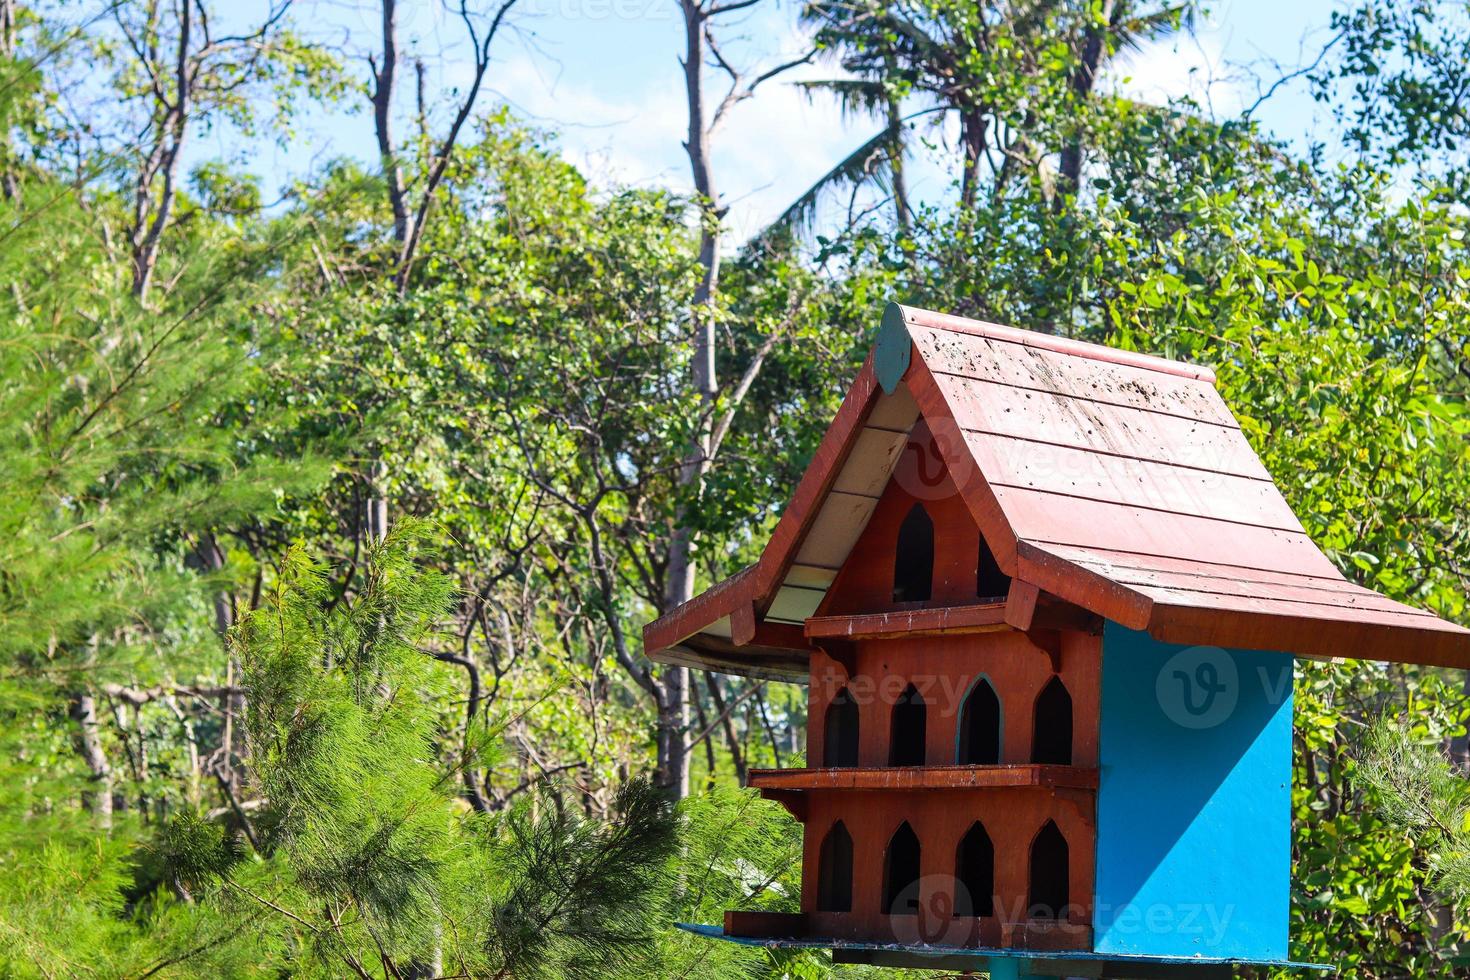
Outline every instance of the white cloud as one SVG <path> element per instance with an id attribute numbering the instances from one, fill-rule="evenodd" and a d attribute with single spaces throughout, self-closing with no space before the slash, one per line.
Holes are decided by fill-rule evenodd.
<path id="1" fill-rule="evenodd" d="M 687 184 L 687 168 L 680 143 L 684 126 L 682 94 L 667 87 L 613 94 L 605 88 L 582 82 L 567 82 L 550 75 L 533 55 L 522 55 L 497 67 L 495 92 L 533 122 L 556 132 L 565 159 L 582 169 L 594 182 L 683 187 Z"/>
<path id="2" fill-rule="evenodd" d="M 665 81 L 613 92 L 587 81 L 571 81 L 548 72 L 543 60 L 527 53 L 497 66 L 495 91 L 528 117 L 558 132 L 563 156 L 598 183 L 666 187 L 686 194 L 693 187 L 682 143 L 687 133 L 687 111 L 681 70 L 671 49 Z M 733 240 L 742 240 L 760 229 L 845 155 L 870 136 L 877 123 L 861 119 L 844 121 L 831 97 L 810 100 L 792 82 L 799 79 L 832 77 L 827 66 L 804 66 L 762 85 L 753 96 L 734 107 L 713 138 L 713 162 L 720 201 L 729 208 L 727 223 Z M 710 113 L 725 91 L 723 75 L 709 71 L 707 100 Z"/>

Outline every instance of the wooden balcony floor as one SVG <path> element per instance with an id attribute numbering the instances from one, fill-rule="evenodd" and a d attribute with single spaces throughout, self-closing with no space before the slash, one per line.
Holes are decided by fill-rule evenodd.
<path id="1" fill-rule="evenodd" d="M 764 769 L 750 770 L 747 780 L 747 786 L 765 790 L 944 790 L 1014 787 L 1039 787 L 1096 790 L 1100 778 L 1096 769 L 1071 766 L 1028 764 L 1022 765 L 896 767 L 868 768 Z"/>

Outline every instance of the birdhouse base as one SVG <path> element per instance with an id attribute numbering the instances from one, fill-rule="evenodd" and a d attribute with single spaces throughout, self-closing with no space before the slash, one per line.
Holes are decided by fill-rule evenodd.
<path id="1" fill-rule="evenodd" d="M 1094 980 L 1231 980 L 1239 967 L 1263 967 L 1335 973 L 1332 965 L 1275 960 L 1109 955 L 1077 951 L 1035 951 L 866 942 L 816 937 L 794 938 L 770 938 L 727 935 L 721 926 L 678 923 L 678 928 L 700 936 L 747 946 L 775 949 L 830 949 L 835 963 L 962 972 L 987 973 L 992 980 L 1088 978 Z"/>

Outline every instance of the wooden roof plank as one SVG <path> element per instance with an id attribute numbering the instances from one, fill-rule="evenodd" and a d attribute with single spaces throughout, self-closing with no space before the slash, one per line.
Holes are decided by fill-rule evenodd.
<path id="1" fill-rule="evenodd" d="M 833 492 L 837 492 L 868 496 L 876 499 L 886 485 L 895 463 L 907 439 L 906 433 L 876 428 L 864 427 L 857 432 L 855 444 L 833 485 Z"/>
<path id="2" fill-rule="evenodd" d="M 751 565 L 706 590 L 645 626 L 643 633 L 645 653 L 668 648 L 730 614 L 742 601 L 748 601 L 757 566 Z"/>
<path id="3" fill-rule="evenodd" d="M 1318 587 L 1330 589 L 1358 589 L 1363 588 L 1348 581 L 1334 564 L 1326 574 L 1288 572 L 1251 565 L 1159 555 L 1133 550 L 1076 545 L 1035 538 L 1034 543 L 1063 558 L 1095 566 L 1104 575 L 1122 574 L 1129 569 L 1153 569 L 1259 582 Z"/>
<path id="4" fill-rule="evenodd" d="M 1357 623 L 1456 632 L 1462 629 L 1440 619 L 1432 614 L 1406 607 L 1387 609 L 1273 596 L 1269 597 L 1246 596 L 1223 592 L 1212 592 L 1145 585 L 1136 587 L 1155 600 L 1154 604 L 1290 616 L 1303 619 L 1340 620 L 1347 614 Z"/>
<path id="5" fill-rule="evenodd" d="M 1365 623 L 1354 618 L 1324 619 L 1272 614 L 1225 614 L 1211 607 L 1157 606 L 1147 631 L 1161 642 L 1290 652 L 1300 656 L 1321 659 L 1350 658 L 1413 663 L 1470 670 L 1470 644 L 1463 633 L 1407 626 Z"/>
<path id="6" fill-rule="evenodd" d="M 1130 406 L 1092 401 L 1054 392 L 1026 390 L 970 378 L 936 375 L 936 380 L 951 407 L 956 423 L 964 429 L 1026 439 L 1039 444 L 1075 449 L 1269 481 L 1269 474 L 1239 429 Z"/>
<path id="7" fill-rule="evenodd" d="M 1303 532 L 1285 531 L 1197 516 L 1013 487 L 993 487 L 994 493 L 1019 538 L 1057 541 L 1084 546 L 1126 548 L 1181 557 L 1245 564 L 1253 560 L 1263 561 L 1280 570 L 1327 575 L 1334 567 Z"/>
<path id="8" fill-rule="evenodd" d="M 840 566 L 873 513 L 878 498 L 841 493 L 834 490 L 827 495 L 816 517 L 811 523 L 795 557 L 795 563 Z"/>
<path id="9" fill-rule="evenodd" d="M 1151 411 L 1231 427 L 1239 426 L 1209 382 L 1160 373 L 1146 368 L 1068 356 L 1064 354 L 997 342 L 986 338 L 916 327 L 910 331 L 919 355 L 934 373 L 985 381 Z"/>
<path id="10" fill-rule="evenodd" d="M 1433 614 L 1395 601 L 1370 590 L 1344 583 L 1345 588 L 1334 588 L 1278 582 L 1263 583 L 1214 575 L 1192 574 L 1188 572 L 1132 568 L 1116 565 L 1103 565 L 1082 561 L 1078 563 L 1099 571 L 1115 581 L 1147 589 L 1163 589 L 1247 598 L 1268 599 L 1332 606 L 1339 608 L 1359 608 L 1398 612 L 1433 618 Z"/>
<path id="11" fill-rule="evenodd" d="M 1015 577 L 1034 584 L 1046 592 L 1132 629 L 1145 629 L 1152 611 L 1152 600 L 1139 591 L 1056 555 L 1027 541 L 1017 543 L 1017 568 Z"/>
<path id="12" fill-rule="evenodd" d="M 1192 380 L 1201 380 L 1213 385 L 1216 376 L 1209 367 L 1147 354 L 1119 349 L 1019 328 L 891 303 L 909 328 L 923 327 L 988 338 L 1037 350 L 1051 351 L 1069 356 L 1118 365 L 1124 365 Z"/>
<path id="13" fill-rule="evenodd" d="M 965 440 L 979 468 L 992 486 L 1011 486 L 1214 518 L 1302 532 L 1303 528 L 1273 483 L 1064 448 L 1043 446 L 1004 437 L 966 431 Z"/>

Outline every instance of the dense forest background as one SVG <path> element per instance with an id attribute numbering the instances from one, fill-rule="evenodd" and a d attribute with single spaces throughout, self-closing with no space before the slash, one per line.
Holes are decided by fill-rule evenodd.
<path id="1" fill-rule="evenodd" d="M 1247 111 L 1222 118 L 1189 101 L 1151 105 L 1099 84 L 1120 52 L 1194 27 L 1190 0 L 824 0 L 789 12 L 830 82 L 803 81 L 871 124 L 872 137 L 768 228 L 746 240 L 731 233 L 717 169 L 720 123 L 758 87 L 787 84 L 784 62 L 746 64 L 732 52 L 751 0 L 668 0 L 683 18 L 690 194 L 590 182 L 557 152 L 557 134 L 530 126 L 489 96 L 506 33 L 535 11 L 465 2 L 444 8 L 466 83 L 435 91 L 389 0 L 354 54 L 306 40 L 311 8 L 203 0 L 0 0 L 0 976 L 793 977 L 864 974 L 815 954 L 781 955 L 688 938 L 671 921 L 716 921 L 726 906 L 794 908 L 798 826 L 737 787 L 747 767 L 791 765 L 803 756 L 804 691 L 653 666 L 640 651 L 641 624 L 753 559 L 859 363 L 889 299 L 1213 365 L 1225 397 L 1316 541 L 1357 582 L 1464 623 L 1470 579 L 1470 212 L 1470 10 L 1462 0 L 1372 0 L 1323 8 L 1324 44 L 1288 75 L 1332 112 L 1341 144 L 1303 148 L 1269 137 Z M 1361 978 L 1451 976 L 1469 930 L 1464 797 L 1470 681 L 1459 673 L 1344 661 L 1297 666 L 1293 953 Z M 250 170 L 197 151 L 205 135 L 225 128 L 263 144 L 299 140 L 296 120 L 344 104 L 374 137 L 377 161 L 331 160 L 270 199 Z M 936 201 L 915 200 L 905 174 L 919 160 L 944 162 L 956 180 Z"/>

